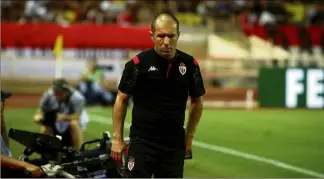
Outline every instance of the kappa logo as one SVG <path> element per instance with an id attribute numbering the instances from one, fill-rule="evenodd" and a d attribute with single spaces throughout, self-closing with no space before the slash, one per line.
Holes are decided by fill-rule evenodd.
<path id="1" fill-rule="evenodd" d="M 158 71 L 158 70 L 155 66 L 151 66 L 148 71 Z"/>
<path id="2" fill-rule="evenodd" d="M 128 163 L 128 167 L 129 171 L 133 171 L 132 170 L 134 167 L 135 163 L 134 158 L 129 158 Z"/>
<path id="3" fill-rule="evenodd" d="M 184 63 L 180 63 L 179 68 L 180 73 L 183 75 L 186 73 L 186 67 Z"/>

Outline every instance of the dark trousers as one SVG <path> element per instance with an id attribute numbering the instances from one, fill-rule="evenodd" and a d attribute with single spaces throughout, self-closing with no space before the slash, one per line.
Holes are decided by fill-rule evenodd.
<path id="1" fill-rule="evenodd" d="M 184 164 L 185 149 L 184 145 L 184 141 L 173 141 L 161 139 L 155 140 L 157 139 L 146 139 L 135 137 L 136 138 L 131 138 L 128 151 L 128 165 L 127 165 L 130 177 L 133 178 L 150 178 L 154 175 L 154 178 L 183 178 Z"/>

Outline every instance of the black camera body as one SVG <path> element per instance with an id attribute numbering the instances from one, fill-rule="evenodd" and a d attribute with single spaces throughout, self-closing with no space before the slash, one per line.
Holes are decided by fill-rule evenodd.
<path id="1" fill-rule="evenodd" d="M 109 132 L 104 132 L 102 138 L 84 142 L 80 150 L 75 150 L 70 147 L 63 146 L 60 139 L 56 137 L 32 132 L 15 129 L 9 129 L 9 137 L 15 140 L 25 146 L 24 154 L 20 158 L 20 159 L 38 166 L 46 165 L 47 164 L 60 165 L 62 169 L 77 178 L 120 178 L 125 177 L 125 163 L 119 164 L 112 159 L 111 154 L 111 142 Z M 38 158 L 32 158 L 30 157 L 33 153 L 37 153 L 41 156 Z M 96 144 L 96 147 L 89 149 L 88 145 Z M 126 141 L 127 144 L 130 141 Z"/>

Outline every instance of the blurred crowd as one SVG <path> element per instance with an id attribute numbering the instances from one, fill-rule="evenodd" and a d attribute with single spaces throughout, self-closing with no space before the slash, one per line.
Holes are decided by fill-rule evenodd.
<path id="1" fill-rule="evenodd" d="M 217 19 L 228 20 L 233 19 L 239 23 L 258 24 L 285 24 L 289 23 L 300 24 L 323 24 L 324 20 L 324 2 L 319 1 L 277 0 L 217 0 L 213 1 L 205 0 L 178 1 L 166 0 L 161 1 L 139 0 L 42 0 L 1 0 L 1 18 L 2 22 L 14 21 L 22 23 L 27 22 L 54 22 L 62 24 L 83 23 L 94 23 L 99 24 L 114 23 L 127 25 L 128 24 L 146 25 L 150 23 L 152 18 L 156 14 L 163 11 L 170 11 L 174 13 L 189 13 L 194 14 L 201 19 L 201 25 L 205 25 L 209 19 Z"/>
<path id="2" fill-rule="evenodd" d="M 314 25 L 324 25 L 324 2 L 319 1 L 315 1 L 307 0 L 309 1 L 291 0 L 261 0 L 259 1 L 245 1 L 243 9 L 241 4 L 241 6 L 233 6 L 236 7 L 233 12 L 240 15 L 239 21 L 245 21 L 246 23 L 263 25 L 270 24 L 279 24 Z"/>

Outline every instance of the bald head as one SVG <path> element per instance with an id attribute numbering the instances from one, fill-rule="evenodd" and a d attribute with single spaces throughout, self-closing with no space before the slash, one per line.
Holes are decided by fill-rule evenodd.
<path id="1" fill-rule="evenodd" d="M 153 20 L 151 24 L 151 31 L 154 33 L 157 26 L 162 28 L 166 26 L 175 26 L 178 32 L 179 30 L 179 22 L 177 18 L 173 15 L 169 13 L 164 13 L 157 15 Z"/>
<path id="2" fill-rule="evenodd" d="M 151 30 L 150 34 L 155 44 L 155 51 L 161 56 L 167 59 L 173 59 L 176 53 L 176 49 L 178 40 L 180 35 L 179 26 L 179 22 L 176 17 L 171 14 L 167 13 L 162 13 L 154 18 L 151 25 Z"/>

